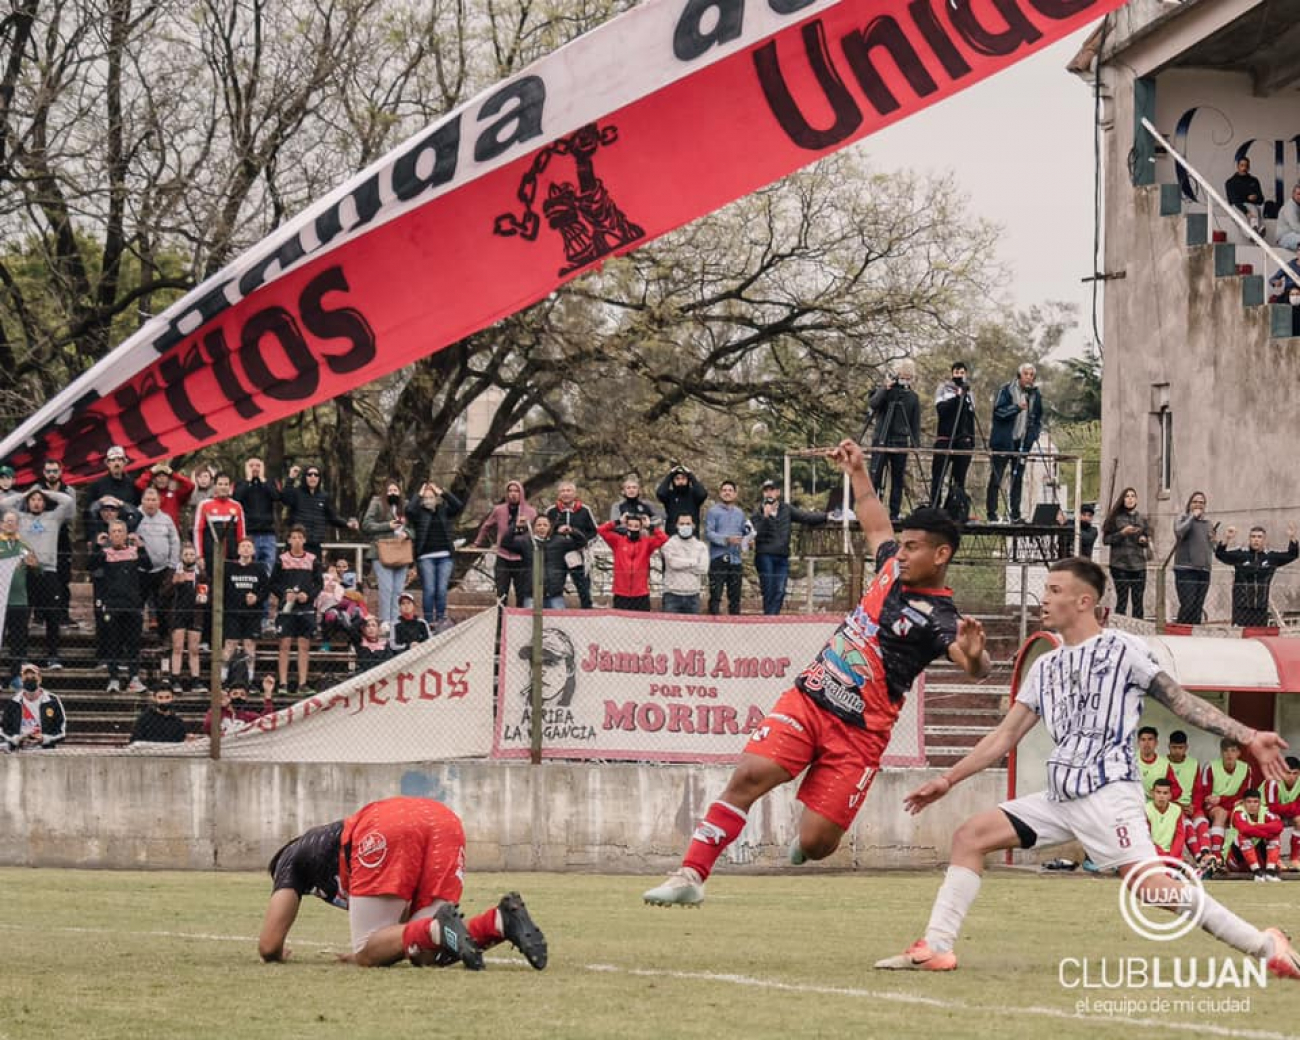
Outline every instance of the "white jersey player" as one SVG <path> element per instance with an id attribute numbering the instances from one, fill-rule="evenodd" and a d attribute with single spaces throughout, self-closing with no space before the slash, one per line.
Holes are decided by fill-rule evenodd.
<path id="1" fill-rule="evenodd" d="M 954 946 L 961 924 L 978 894 L 985 855 L 996 850 L 1042 847 L 1077 838 L 1098 868 L 1118 870 L 1128 886 L 1142 876 L 1132 871 L 1156 857 L 1145 814 L 1143 790 L 1133 748 L 1144 695 L 1150 695 L 1182 719 L 1212 733 L 1234 737 L 1250 750 L 1267 776 L 1280 777 L 1285 769 L 1279 754 L 1286 746 L 1276 733 L 1252 730 L 1184 690 L 1162 670 L 1142 641 L 1122 633 L 1101 630 L 1094 611 L 1105 589 L 1105 573 L 1093 562 L 1074 557 L 1051 565 L 1042 604 L 1043 625 L 1057 632 L 1063 645 L 1033 663 L 1005 720 L 944 776 L 924 784 L 905 798 L 907 811 L 917 813 L 949 792 L 957 783 L 1000 761 L 1042 717 L 1055 746 L 1047 762 L 1048 790 L 1011 800 L 967 820 L 953 835 L 950 866 L 935 901 L 926 934 L 901 955 L 877 962 L 876 968 L 942 971 L 958 967 Z M 1270 970 L 1281 977 L 1300 978 L 1300 961 L 1282 930 L 1260 931 L 1199 890 L 1156 872 L 1146 872 L 1137 894 L 1150 904 L 1162 905 L 1179 914 L 1199 914 L 1200 927 L 1244 953 L 1266 959 Z"/>

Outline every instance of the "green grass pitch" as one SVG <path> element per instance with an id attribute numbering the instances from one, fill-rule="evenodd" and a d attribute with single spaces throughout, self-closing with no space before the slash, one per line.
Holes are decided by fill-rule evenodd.
<path id="1" fill-rule="evenodd" d="M 538 874 L 471 874 L 462 908 L 474 913 L 509 889 L 520 889 L 550 942 L 550 966 L 534 973 L 508 945 L 491 950 L 485 973 L 399 967 L 366 971 L 333 963 L 331 952 L 346 948 L 346 914 L 308 898 L 290 939 L 293 955 L 289 964 L 262 965 L 254 944 L 270 882 L 264 874 L 129 873 L 0 869 L 7 912 L 0 916 L 0 1040 L 71 1038 L 277 1040 L 335 1037 L 384 1040 L 410 1036 L 513 1038 L 919 1038 L 923 1040 L 1234 1037 L 1268 1040 L 1300 1034 L 1300 983 L 1271 979 L 1264 989 L 1065 989 L 1057 976 L 1061 959 L 1223 957 L 1232 953 L 1198 931 L 1176 944 L 1150 942 L 1131 934 L 1118 917 L 1115 880 L 994 872 L 988 876 L 958 949 L 961 969 L 944 975 L 871 971 L 874 960 L 898 952 L 922 931 L 940 873 L 813 874 L 755 877 L 718 873 L 700 910 L 649 908 L 639 898 L 657 877 Z M 1214 883 L 1213 893 L 1255 924 L 1300 929 L 1300 881 L 1282 884 Z M 1122 1001 L 1135 1002 L 1129 1015 L 1113 1013 Z"/>

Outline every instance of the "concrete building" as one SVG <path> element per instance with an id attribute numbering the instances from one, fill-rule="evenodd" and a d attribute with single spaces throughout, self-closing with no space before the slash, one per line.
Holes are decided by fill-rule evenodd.
<path id="1" fill-rule="evenodd" d="M 1292 423 L 1300 381 L 1300 346 L 1296 308 L 1269 304 L 1270 278 L 1279 265 L 1245 235 L 1140 124 L 1145 116 L 1220 193 L 1240 158 L 1249 158 L 1273 213 L 1300 179 L 1300 0 L 1132 0 L 1099 27 L 1070 68 L 1091 86 L 1100 82 L 1099 130 L 1104 246 L 1099 267 L 1103 277 L 1105 355 L 1102 479 L 1103 495 L 1133 485 L 1156 533 L 1154 561 L 1159 563 L 1172 546 L 1172 521 L 1194 489 L 1206 492 L 1212 518 L 1244 530 L 1255 522 L 1268 528 L 1270 546 L 1283 547 L 1287 522 L 1300 519 L 1300 475 Z M 1269 218 L 1265 238 L 1274 243 L 1276 223 Z M 1295 252 L 1276 248 L 1289 261 Z M 1291 598 L 1284 581 L 1279 595 Z"/>

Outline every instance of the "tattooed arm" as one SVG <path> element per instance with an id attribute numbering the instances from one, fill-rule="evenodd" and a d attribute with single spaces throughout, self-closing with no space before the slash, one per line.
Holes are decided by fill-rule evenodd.
<path id="1" fill-rule="evenodd" d="M 1268 778 L 1285 781 L 1285 764 L 1280 753 L 1288 748 L 1286 744 L 1275 732 L 1255 730 L 1230 717 L 1212 705 L 1182 688 L 1172 677 L 1162 671 L 1155 676 L 1149 688 L 1149 694 L 1181 719 L 1207 732 L 1236 739 L 1250 751 L 1261 769 Z"/>

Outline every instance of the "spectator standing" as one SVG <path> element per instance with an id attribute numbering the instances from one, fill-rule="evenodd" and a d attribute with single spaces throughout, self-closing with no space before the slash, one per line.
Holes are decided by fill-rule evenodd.
<path id="1" fill-rule="evenodd" d="M 872 447 L 878 448 L 909 449 L 920 445 L 920 399 L 913 388 L 916 372 L 914 363 L 909 359 L 902 359 L 892 372 L 887 372 L 883 385 L 872 393 L 868 401 L 873 423 Z M 871 479 L 879 494 L 883 487 L 882 483 L 887 466 L 889 471 L 889 512 L 895 524 L 900 518 L 908 455 L 905 451 L 878 452 L 872 455 Z"/>
<path id="2" fill-rule="evenodd" d="M 944 485 L 953 488 L 953 509 L 947 510 L 959 523 L 969 518 L 969 497 L 966 492 L 966 478 L 973 456 L 948 454 L 949 451 L 971 451 L 975 446 L 974 431 L 975 414 L 970 394 L 966 364 L 960 360 L 951 364 L 950 378 L 938 387 L 935 397 L 937 424 L 931 479 L 930 504 L 936 508 L 944 508 Z M 964 518 L 954 515 L 965 512 Z M 965 509 L 956 509 L 961 504 Z"/>
<path id="3" fill-rule="evenodd" d="M 643 531 L 662 522 L 662 515 L 659 509 L 648 500 L 641 498 L 641 486 L 639 476 L 635 473 L 626 475 L 621 486 L 622 497 L 610 506 L 609 519 L 617 523 L 627 514 L 633 513 L 643 518 Z"/>
<path id="4" fill-rule="evenodd" d="M 584 547 L 596 538 L 597 525 L 591 510 L 578 499 L 576 487 L 573 482 L 565 480 L 558 485 L 556 503 L 546 511 L 553 533 L 560 535 L 574 534 L 581 537 Z M 578 595 L 580 607 L 584 609 L 592 609 L 591 583 L 588 571 L 587 550 L 573 552 L 567 561 L 568 574 Z"/>
<path id="5" fill-rule="evenodd" d="M 665 529 L 670 532 L 675 529 L 677 518 L 683 515 L 688 516 L 697 530 L 700 526 L 700 510 L 708 495 L 706 489 L 692 471 L 680 463 L 670 469 L 657 487 L 656 496 L 662 505 Z"/>
<path id="6" fill-rule="evenodd" d="M 526 524 L 517 524 L 501 543 L 510 550 L 520 555 L 530 576 L 530 589 L 534 552 L 541 552 L 543 561 L 543 609 L 565 609 L 564 590 L 568 574 L 568 557 L 573 553 L 580 553 L 585 544 L 581 537 L 570 529 L 570 533 L 562 535 L 553 532 L 549 515 L 539 515 L 534 519 L 531 533 Z M 533 601 L 531 595 L 523 605 L 530 606 Z"/>
<path id="7" fill-rule="evenodd" d="M 649 580 L 651 557 L 668 539 L 662 529 L 642 530 L 648 522 L 640 513 L 629 512 L 624 515 L 621 527 L 612 520 L 600 525 L 597 533 L 610 547 L 613 553 L 613 608 L 648 612 L 650 608 Z"/>
<path id="8" fill-rule="evenodd" d="M 1184 512 L 1174 521 L 1175 549 L 1173 562 L 1176 593 L 1179 603 L 1177 623 L 1199 625 L 1204 619 L 1204 606 L 1209 586 L 1214 549 L 1214 531 L 1205 515 L 1207 499 L 1204 492 L 1194 491 L 1188 499 Z"/>
<path id="9" fill-rule="evenodd" d="M 1300 249 L 1300 181 L 1293 186 L 1290 199 L 1283 204 L 1279 211 L 1275 231 L 1275 240 L 1278 245 L 1287 250 Z"/>
<path id="10" fill-rule="evenodd" d="M 998 520 L 998 500 L 1004 474 L 1010 465 L 1009 518 L 1012 523 L 1022 522 L 1021 505 L 1026 455 L 1032 451 L 1040 435 L 1042 420 L 1042 395 L 1035 385 L 1036 369 L 1033 364 L 1025 363 L 1019 366 L 1017 378 L 1001 386 L 995 399 L 989 445 L 993 453 L 986 503 L 988 522 L 993 523 Z"/>
<path id="11" fill-rule="evenodd" d="M 439 631 L 452 625 L 447 613 L 448 589 L 453 572 L 455 546 L 453 520 L 463 512 L 464 502 L 450 491 L 432 482 L 426 482 L 407 504 L 407 524 L 414 542 L 414 553 L 421 584 L 423 617 Z"/>
<path id="12" fill-rule="evenodd" d="M 1083 503 L 1080 507 L 1080 521 L 1079 525 L 1080 547 L 1079 553 L 1083 558 L 1092 559 L 1099 531 L 1094 524 L 1095 508 L 1094 503 Z"/>
<path id="13" fill-rule="evenodd" d="M 1103 524 L 1102 533 L 1104 544 L 1110 547 L 1109 565 L 1116 592 L 1115 613 L 1120 614 L 1128 613 L 1139 620 L 1144 617 L 1144 595 L 1146 580 L 1146 566 L 1150 553 L 1150 533 L 1149 522 L 1137 509 L 1138 500 L 1136 490 L 1128 486 L 1115 501 Z"/>
<path id="14" fill-rule="evenodd" d="M 414 645 L 433 638 L 433 631 L 427 620 L 417 614 L 414 596 L 408 592 L 402 592 L 399 598 L 399 617 L 391 626 L 389 640 L 390 657 L 404 652 Z"/>
<path id="15" fill-rule="evenodd" d="M 168 623 L 171 639 L 170 673 L 173 691 L 182 692 L 182 665 L 187 660 L 191 691 L 201 693 L 207 689 L 200 675 L 200 643 L 208 611 L 209 590 L 200 572 L 201 565 L 197 551 L 191 542 L 182 544 L 180 563 L 173 573 L 168 613 Z"/>
<path id="16" fill-rule="evenodd" d="M 7 496 L 14 493 L 15 470 L 11 467 L 7 465 L 0 465 L 0 496 Z"/>
<path id="17" fill-rule="evenodd" d="M 57 576 L 62 625 L 71 623 L 70 614 L 73 528 L 75 524 L 76 506 L 76 491 L 62 480 L 62 463 L 56 459 L 46 459 L 43 465 L 42 478 L 37 486 L 44 491 L 53 491 L 68 495 L 73 499 L 73 514 L 60 528 L 58 538 Z"/>
<path id="18" fill-rule="evenodd" d="M 87 542 L 93 544 L 100 533 L 106 532 L 107 528 L 97 504 L 106 499 L 120 504 L 135 506 L 139 500 L 134 481 L 124 472 L 128 459 L 125 450 L 118 444 L 109 448 L 105 458 L 107 472 L 89 484 L 85 491 L 86 510 L 84 517 L 83 530 Z"/>
<path id="19" fill-rule="evenodd" d="M 162 502 L 156 487 L 148 486 L 142 492 L 140 520 L 136 527 L 136 533 L 150 560 L 150 570 L 143 574 L 141 584 L 142 606 L 152 609 L 159 637 L 166 646 L 167 640 L 167 622 L 162 603 L 172 576 L 180 562 L 181 543 L 179 534 L 171 516 L 162 510 Z"/>
<path id="20" fill-rule="evenodd" d="M 497 597 L 508 604 L 510 589 L 514 588 L 516 606 L 523 606 L 531 596 L 531 578 L 519 555 L 502 546 L 503 539 L 522 521 L 530 526 L 537 512 L 527 501 L 523 484 L 517 480 L 511 480 L 506 483 L 504 499 L 491 510 L 477 532 L 474 544 L 480 546 L 493 545 L 496 553 L 494 576 Z"/>
<path id="21" fill-rule="evenodd" d="M 255 550 L 255 559 L 268 577 L 273 569 L 278 551 L 276 528 L 276 516 L 281 500 L 280 489 L 266 478 L 264 461 L 260 458 L 251 456 L 244 464 L 244 478 L 235 485 L 232 496 L 244 511 L 245 534 L 252 539 Z"/>
<path id="22" fill-rule="evenodd" d="M 728 614 L 740 615 L 743 571 L 742 555 L 753 535 L 753 528 L 743 510 L 736 504 L 738 489 L 734 481 L 724 480 L 718 488 L 719 501 L 710 507 L 706 514 L 706 536 L 710 553 L 708 614 L 717 616 L 720 612 L 722 595 L 725 588 L 728 602 Z"/>
<path id="23" fill-rule="evenodd" d="M 246 536 L 238 542 L 237 557 L 224 565 L 223 624 L 223 659 L 228 665 L 238 650 L 242 650 L 250 662 L 255 662 L 261 624 L 267 608 L 269 577 L 256 557 L 256 544 L 250 536 Z M 250 667 L 249 681 L 254 678 Z"/>
<path id="24" fill-rule="evenodd" d="M 172 521 L 178 532 L 182 529 L 185 511 L 194 490 L 194 483 L 182 474 L 174 471 L 168 462 L 160 461 L 147 470 L 142 470 L 135 480 L 135 486 L 140 495 L 141 503 L 145 491 L 151 487 L 157 491 L 161 509 Z"/>
<path id="25" fill-rule="evenodd" d="M 109 526 L 107 534 L 100 535 L 88 561 L 89 569 L 100 574 L 97 589 L 109 678 L 107 692 L 117 692 L 121 689 L 118 678 L 119 671 L 128 678 L 127 693 L 141 693 L 145 688 L 139 676 L 139 655 L 143 621 L 142 582 L 153 565 L 137 534 L 128 534 L 125 521 L 115 520 Z"/>
<path id="26" fill-rule="evenodd" d="M 310 642 L 315 633 L 315 612 L 312 605 L 323 584 L 322 566 L 318 557 L 306 549 L 307 533 L 301 525 L 294 525 L 289 532 L 287 550 L 279 555 L 270 580 L 269 591 L 277 600 L 278 665 L 279 691 L 282 695 L 308 695 L 311 691 L 308 684 Z M 296 679 L 290 683 L 288 676 L 290 647 L 296 641 Z"/>
<path id="27" fill-rule="evenodd" d="M 60 626 L 65 609 L 58 572 L 58 546 L 75 514 L 75 500 L 72 495 L 35 485 L 23 495 L 14 494 L 0 498 L 0 509 L 15 509 L 18 513 L 18 538 L 37 558 L 37 566 L 27 570 L 27 596 L 32 619 L 45 626 L 46 656 L 46 670 L 56 670 L 62 668 L 59 658 Z"/>
<path id="28" fill-rule="evenodd" d="M 1266 531 L 1261 525 L 1250 528 L 1247 549 L 1232 548 L 1237 533 L 1235 527 L 1229 526 L 1226 530 L 1224 539 L 1215 546 L 1215 557 L 1234 569 L 1234 580 L 1232 594 L 1232 625 L 1247 627 L 1265 627 L 1269 625 L 1269 593 L 1274 575 L 1277 569 L 1294 561 L 1300 554 L 1296 526 L 1290 523 L 1287 528 L 1288 548 L 1284 551 L 1269 551 L 1266 546 Z"/>
<path id="29" fill-rule="evenodd" d="M 362 517 L 361 533 L 371 539 L 370 555 L 377 588 L 377 614 L 380 622 L 391 622 L 398 616 L 398 597 L 405 587 L 409 568 L 407 564 L 385 564 L 380 558 L 378 544 L 380 540 L 403 539 L 411 542 L 412 562 L 416 559 L 415 546 L 407 524 L 408 508 L 405 503 L 399 482 L 394 477 L 385 482 L 384 494 L 372 496 Z M 448 548 L 447 559 L 451 558 Z"/>
<path id="30" fill-rule="evenodd" d="M 66 737 L 66 718 L 62 704 L 58 697 L 44 689 L 40 667 L 29 662 L 23 664 L 20 671 L 21 689 L 11 698 L 5 702 L 0 717 L 0 732 L 7 750 L 12 751 L 50 749 L 58 746 Z"/>
<path id="31" fill-rule="evenodd" d="M 305 551 L 323 560 L 323 542 L 339 529 L 360 530 L 356 518 L 343 518 L 322 488 L 320 467 L 309 465 L 304 472 L 301 467 L 294 465 L 289 472 L 289 482 L 281 492 L 281 501 L 288 511 L 289 526 L 301 526 L 306 534 Z"/>
<path id="32" fill-rule="evenodd" d="M 826 514 L 793 507 L 782 500 L 782 489 L 774 480 L 766 480 L 762 486 L 762 503 L 753 515 L 755 564 L 758 573 L 764 614 L 775 615 L 782 611 L 789 571 L 789 561 L 793 523 L 816 525 L 825 522 Z"/>
<path id="33" fill-rule="evenodd" d="M 206 573 L 211 576 L 215 573 L 213 564 L 219 538 L 222 542 L 223 559 L 230 560 L 236 555 L 239 542 L 246 537 L 245 515 L 242 506 L 232 496 L 233 484 L 230 476 L 223 472 L 214 477 L 212 497 L 202 502 L 196 507 L 194 523 L 194 542 L 204 562 Z"/>
<path id="34" fill-rule="evenodd" d="M 10 665 L 8 672 L 11 678 L 18 678 L 20 666 L 27 657 L 29 614 L 27 592 L 28 570 L 38 567 L 37 555 L 19 538 L 19 515 L 14 509 L 6 509 L 0 517 L 0 561 L 14 560 L 4 616 L 3 636 L 0 640 Z"/>
<path id="35" fill-rule="evenodd" d="M 660 549 L 664 569 L 663 576 L 662 610 L 666 613 L 699 614 L 701 580 L 708 575 L 710 567 L 709 547 L 695 533 L 695 525 L 690 516 L 682 514 L 675 519 L 675 536 L 668 539 Z"/>
<path id="36" fill-rule="evenodd" d="M 153 691 L 151 702 L 143 709 L 135 722 L 129 743 L 180 743 L 185 741 L 187 733 L 185 723 L 176 712 L 172 690 L 164 686 Z"/>
<path id="37" fill-rule="evenodd" d="M 1241 157 L 1236 164 L 1236 171 L 1225 183 L 1225 195 L 1229 204 L 1247 216 L 1251 227 L 1257 232 L 1263 231 L 1262 209 L 1264 201 L 1263 190 L 1258 179 L 1250 173 L 1251 166 L 1249 158 Z"/>

